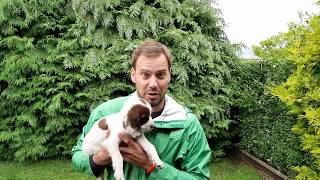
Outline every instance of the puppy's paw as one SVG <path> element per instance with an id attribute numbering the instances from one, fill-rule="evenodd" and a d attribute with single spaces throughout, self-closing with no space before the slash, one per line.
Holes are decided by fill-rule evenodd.
<path id="1" fill-rule="evenodd" d="M 116 180 L 124 180 L 124 178 L 123 171 L 119 170 L 115 170 L 114 176 Z"/>
<path id="2" fill-rule="evenodd" d="M 160 160 L 156 161 L 155 161 L 157 169 L 158 168 L 159 169 L 163 169 L 164 167 L 164 163 Z"/>
<path id="3" fill-rule="evenodd" d="M 132 134 L 135 139 L 137 137 L 140 136 L 140 133 L 136 131 L 137 132 L 133 132 Z"/>

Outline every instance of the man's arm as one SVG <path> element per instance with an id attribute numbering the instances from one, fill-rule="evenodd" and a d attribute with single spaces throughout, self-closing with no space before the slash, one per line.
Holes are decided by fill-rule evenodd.
<path id="1" fill-rule="evenodd" d="M 83 128 L 83 131 L 81 135 L 72 149 L 72 160 L 73 168 L 77 171 L 85 172 L 87 174 L 93 175 L 90 164 L 89 156 L 84 154 L 82 150 L 82 144 L 86 131 L 88 124 Z"/>
<path id="2" fill-rule="evenodd" d="M 202 179 L 209 179 L 209 174 L 208 165 L 210 161 L 211 157 L 211 152 L 209 147 L 203 130 L 198 120 L 194 116 L 192 121 L 190 125 L 187 129 L 187 140 L 183 143 L 188 144 L 181 149 L 176 158 L 177 165 L 179 166 L 179 169 L 169 164 L 164 162 L 164 169 L 156 169 L 150 174 L 149 179 L 153 179 L 158 180 L 161 176 L 161 179 L 173 179 L 177 180 L 181 179 L 185 180 Z M 146 170 L 152 163 L 147 157 L 146 153 L 142 149 L 138 143 L 137 143 L 128 136 L 122 135 L 119 136 L 126 145 L 119 148 L 123 156 L 125 161 L 138 167 L 140 167 Z"/>
<path id="3" fill-rule="evenodd" d="M 152 173 L 150 174 L 149 179 L 157 179 L 157 177 L 165 177 L 164 179 L 186 180 L 201 179 L 209 179 L 209 171 L 208 166 L 211 159 L 211 151 L 208 144 L 205 134 L 201 125 L 197 118 L 192 114 L 188 114 L 189 118 L 192 119 L 190 125 L 187 129 L 187 138 L 185 144 L 185 149 L 181 150 L 178 154 L 176 160 L 178 166 L 180 166 L 179 169 L 166 163 L 164 169 L 157 169 Z"/>
<path id="4" fill-rule="evenodd" d="M 85 135 L 88 131 L 87 128 L 91 128 L 93 126 L 90 126 L 94 120 L 89 119 L 88 124 L 83 128 L 83 132 L 78 140 L 76 144 L 72 149 L 72 155 L 73 153 L 72 160 L 74 169 L 78 171 L 84 172 L 90 175 L 95 175 L 97 178 L 105 168 L 106 165 L 111 164 L 112 161 L 110 156 L 107 150 L 103 149 L 96 154 L 92 155 L 89 156 L 83 153 L 82 148 L 82 143 Z M 108 137 L 110 132 L 106 130 L 106 138 Z"/>
<path id="5" fill-rule="evenodd" d="M 76 171 L 84 172 L 90 175 L 95 175 L 96 177 L 99 173 L 99 169 L 102 170 L 104 165 L 109 164 L 110 164 L 111 160 L 111 159 L 107 152 L 105 151 L 101 151 L 95 155 L 91 156 L 89 156 L 83 153 L 82 148 L 82 143 L 85 136 L 89 131 L 95 122 L 102 117 L 113 113 L 119 112 L 121 108 L 123 103 L 125 102 L 127 98 L 126 97 L 123 97 L 115 99 L 106 102 L 97 107 L 91 114 L 87 123 L 82 129 L 82 133 L 78 139 L 76 143 L 72 149 L 72 162 L 73 166 Z"/>
<path id="6" fill-rule="evenodd" d="M 84 172 L 90 175 L 91 175 L 99 176 L 102 170 L 103 171 L 106 164 L 110 164 L 111 162 L 111 158 L 106 150 L 102 150 L 97 153 L 97 154 L 89 156 L 83 153 L 82 146 L 83 140 L 85 136 L 89 131 L 95 122 L 102 117 L 101 113 L 98 112 L 100 111 L 94 111 L 90 116 L 90 117 L 87 123 L 83 128 L 82 133 L 81 135 L 72 149 L 72 155 L 73 153 L 72 160 L 73 166 L 76 171 Z M 106 130 L 106 136 L 108 136 L 108 132 Z"/>
<path id="7" fill-rule="evenodd" d="M 99 109 L 98 107 L 97 109 L 93 111 L 86 125 L 82 128 L 82 133 L 74 146 L 73 145 L 72 152 L 72 163 L 75 170 L 78 171 L 84 172 L 91 175 L 99 176 L 102 170 L 103 172 L 105 165 L 110 164 L 111 164 L 111 158 L 106 150 L 102 150 L 97 153 L 98 154 L 91 155 L 89 156 L 83 153 L 82 148 L 82 143 L 85 136 L 89 131 L 95 122 L 99 119 L 104 116 Z M 106 137 L 109 135 L 107 130 L 106 132 Z"/>

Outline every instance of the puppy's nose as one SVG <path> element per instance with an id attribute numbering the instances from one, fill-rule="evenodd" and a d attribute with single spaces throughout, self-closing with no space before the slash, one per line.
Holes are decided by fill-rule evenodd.
<path id="1" fill-rule="evenodd" d="M 153 123 L 151 126 L 150 124 L 150 129 L 154 129 L 155 127 Z"/>

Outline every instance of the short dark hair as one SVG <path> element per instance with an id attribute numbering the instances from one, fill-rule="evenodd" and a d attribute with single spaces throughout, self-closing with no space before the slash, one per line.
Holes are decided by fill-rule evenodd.
<path id="1" fill-rule="evenodd" d="M 164 54 L 167 59 L 169 70 L 171 70 L 171 63 L 172 59 L 170 51 L 167 46 L 161 43 L 154 40 L 147 40 L 145 41 L 133 51 L 131 58 L 132 63 L 132 67 L 135 68 L 136 62 L 138 58 L 140 55 L 144 55 L 148 57 L 157 57 L 161 55 L 162 54 Z"/>

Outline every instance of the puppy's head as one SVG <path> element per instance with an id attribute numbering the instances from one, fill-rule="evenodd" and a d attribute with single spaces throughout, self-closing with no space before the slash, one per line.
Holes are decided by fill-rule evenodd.
<path id="1" fill-rule="evenodd" d="M 140 134 L 146 131 L 150 131 L 153 128 L 154 124 L 151 117 L 151 107 L 149 103 L 145 100 L 140 98 L 135 102 L 130 102 L 132 103 L 126 115 L 125 129 L 131 136 L 135 137 L 140 136 Z"/>

